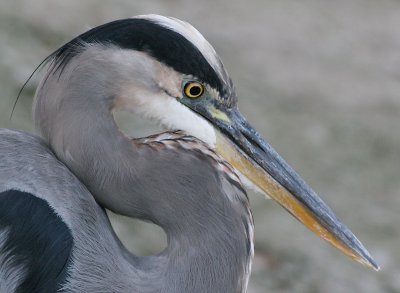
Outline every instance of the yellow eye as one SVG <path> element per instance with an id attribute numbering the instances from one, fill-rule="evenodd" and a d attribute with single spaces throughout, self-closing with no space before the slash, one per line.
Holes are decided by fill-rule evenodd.
<path id="1" fill-rule="evenodd" d="M 204 92 L 204 86 L 200 83 L 192 81 L 185 84 L 184 89 L 184 93 L 188 98 L 195 99 L 201 96 Z"/>

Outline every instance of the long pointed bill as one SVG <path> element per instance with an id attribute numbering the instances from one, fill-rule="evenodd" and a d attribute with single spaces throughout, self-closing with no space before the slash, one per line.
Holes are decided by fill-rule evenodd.
<path id="1" fill-rule="evenodd" d="M 205 116 L 221 133 L 217 134 L 216 151 L 226 159 L 229 163 L 274 200 L 312 231 L 351 258 L 378 271 L 379 267 L 361 243 L 353 234 L 336 216 L 333 212 L 305 182 L 281 157 L 251 126 L 239 112 L 234 110 L 227 112 L 218 110 L 213 107 L 207 109 Z"/>

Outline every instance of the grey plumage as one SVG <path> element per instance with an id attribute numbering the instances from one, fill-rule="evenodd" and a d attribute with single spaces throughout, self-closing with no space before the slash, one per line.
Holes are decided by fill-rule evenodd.
<path id="1" fill-rule="evenodd" d="M 185 180 L 193 179 L 192 184 L 188 181 L 177 186 L 175 194 L 154 190 L 161 209 L 153 213 L 161 219 L 170 213 L 171 222 L 168 231 L 168 248 L 157 256 L 140 257 L 129 254 L 116 237 L 104 212 L 96 203 L 85 187 L 53 154 L 40 139 L 32 135 L 3 129 L 0 133 L 0 191 L 15 189 L 29 192 L 40 198 L 46 200 L 71 230 L 74 240 L 74 245 L 68 270 L 68 278 L 64 286 L 65 292 L 225 292 L 241 292 L 246 282 L 242 277 L 246 269 L 241 264 L 247 264 L 249 256 L 247 252 L 248 238 L 245 232 L 245 220 L 249 217 L 246 198 L 244 194 L 218 175 L 201 154 L 192 154 L 181 163 L 177 163 L 177 168 L 195 164 L 203 171 L 201 176 L 187 173 Z M 229 198 L 217 188 L 221 179 L 227 193 L 238 195 L 237 199 Z M 176 206 L 167 207 L 173 196 L 181 197 Z M 207 187 L 201 193 L 192 191 L 198 189 L 197 182 Z M 134 189 L 130 197 L 136 196 Z M 0 281 L 7 282 L 2 275 Z M 211 243 L 215 249 L 209 250 Z M 215 262 L 215 266 L 208 265 Z"/>
<path id="2" fill-rule="evenodd" d="M 35 124 L 42 138 L 20 132 L 0 130 L 0 191 L 21 190 L 44 200 L 70 229 L 73 241 L 70 258 L 65 263 L 68 274 L 61 286 L 63 292 L 246 292 L 253 253 L 253 224 L 247 196 L 242 183 L 268 194 L 308 227 L 346 254 L 367 265 L 377 268 L 376 264 L 362 245 L 300 177 L 261 137 L 239 113 L 235 91 L 231 80 L 211 45 L 190 25 L 175 19 L 152 15 L 111 22 L 88 31 L 56 50 L 47 60 L 50 65 L 34 96 L 33 115 Z M 128 253 L 114 233 L 102 208 L 159 225 L 167 233 L 168 247 L 157 256 L 139 257 Z M 113 110 L 120 108 L 159 123 L 170 131 L 145 138 L 131 139 L 119 130 L 113 118 Z M 22 280 L 14 277 L 19 270 L 24 275 L 24 267 L 14 266 L 12 277 L 0 276 L 10 289 Z M 187 85 L 195 85 L 201 94 L 196 96 L 186 91 Z M 7 265 L 1 262 L 5 250 L 0 244 L 0 271 Z M 8 237 L 6 232 L 0 231 L 1 237 Z M 33 221 L 33 225 L 47 225 Z"/>

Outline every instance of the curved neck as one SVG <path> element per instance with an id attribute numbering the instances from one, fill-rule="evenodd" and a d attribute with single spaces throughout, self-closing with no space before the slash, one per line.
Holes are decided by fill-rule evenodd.
<path id="1" fill-rule="evenodd" d="M 49 73 L 40 86 L 35 98 L 34 111 L 35 122 L 42 135 L 60 160 L 82 181 L 101 205 L 117 213 L 153 222 L 159 225 L 167 232 L 168 248 L 158 256 L 140 258 L 126 254 L 122 248 L 121 254 L 125 255 L 134 269 L 147 271 L 143 280 L 150 278 L 144 286 L 159 286 L 161 292 L 242 292 L 246 286 L 252 252 L 252 231 L 251 218 L 245 193 L 226 178 L 224 173 L 215 168 L 213 159 L 202 152 L 192 152 L 180 147 L 178 139 L 174 148 L 163 147 L 156 143 L 140 143 L 130 140 L 119 131 L 112 116 L 111 110 L 118 102 L 117 95 L 125 82 L 136 83 L 135 79 L 127 81 L 122 76 L 136 76 L 131 74 L 119 75 L 122 64 L 95 63 L 82 53 L 67 65 L 62 72 Z M 157 276 L 161 283 L 157 284 L 152 276 Z M 153 73 L 142 79 L 155 78 Z M 143 88 L 138 85 L 131 88 Z M 139 94 L 132 91 L 132 95 Z"/>
<path id="2" fill-rule="evenodd" d="M 140 191 L 130 190 L 143 176 L 139 163 L 142 155 L 135 148 L 133 143 L 123 133 L 119 131 L 112 115 L 112 110 L 119 102 L 119 96 L 124 85 L 131 84 L 133 88 L 139 89 L 143 88 L 140 78 L 133 72 L 123 71 L 139 65 L 135 64 L 135 60 L 140 60 L 144 56 L 138 56 L 126 64 L 107 50 L 96 50 L 91 46 L 75 57 L 61 70 L 54 70 L 50 68 L 37 90 L 34 102 L 33 113 L 35 124 L 42 136 L 60 160 L 66 164 L 73 172 L 88 188 L 100 204 L 117 213 L 129 216 L 148 219 L 147 212 L 143 203 L 146 199 Z M 126 76 L 130 76 L 133 80 L 126 80 Z M 127 196 L 135 192 L 136 196 Z M 151 77 L 142 77 L 146 80 Z"/>

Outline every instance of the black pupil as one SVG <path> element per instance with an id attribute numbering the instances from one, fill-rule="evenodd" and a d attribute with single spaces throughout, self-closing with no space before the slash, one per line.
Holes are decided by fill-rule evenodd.
<path id="1" fill-rule="evenodd" d="M 200 86 L 195 86 L 197 85 L 193 86 L 189 89 L 190 94 L 193 96 L 197 96 L 201 93 L 201 89 Z"/>

